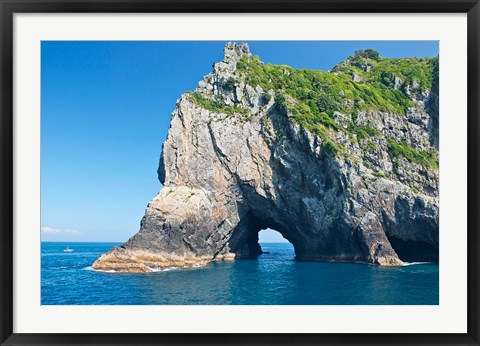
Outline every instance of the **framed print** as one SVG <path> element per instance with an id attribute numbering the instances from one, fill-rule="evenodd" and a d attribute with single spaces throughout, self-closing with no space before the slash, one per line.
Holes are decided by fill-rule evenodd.
<path id="1" fill-rule="evenodd" d="M 478 345 L 478 93 L 479 1 L 450 2 L 324 1 L 300 2 L 97 2 L 40 2 L 2 1 L 2 121 L 1 344 L 161 344 L 294 344 L 431 344 Z"/>

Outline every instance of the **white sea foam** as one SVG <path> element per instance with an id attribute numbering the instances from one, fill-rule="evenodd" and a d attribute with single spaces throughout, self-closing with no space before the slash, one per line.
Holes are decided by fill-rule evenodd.
<path id="1" fill-rule="evenodd" d="M 98 272 L 107 273 L 126 273 L 122 271 L 110 270 L 104 270 L 94 269 L 90 266 L 83 268 L 83 270 Z M 151 272 L 161 272 L 174 270 L 179 269 L 183 269 L 179 267 L 160 268 L 152 268 L 148 267 L 148 268 L 150 271 Z"/>
<path id="2" fill-rule="evenodd" d="M 404 262 L 403 265 L 404 266 L 418 265 L 423 264 L 430 264 L 434 262 Z"/>
<path id="3" fill-rule="evenodd" d="M 160 272 L 164 272 L 176 270 L 185 270 L 197 268 L 205 267 L 205 264 L 195 264 L 188 267 L 167 267 L 163 268 L 159 267 L 155 268 L 156 267 L 147 267 L 149 270 L 149 272 L 156 272 L 154 273 Z M 92 268 L 92 266 L 88 266 L 88 267 L 83 268 L 83 270 L 99 272 L 108 273 L 126 273 L 122 271 L 110 270 L 101 270 Z"/>
<path id="4" fill-rule="evenodd" d="M 148 267 L 148 269 L 152 272 L 163 272 L 170 271 L 178 269 L 180 269 L 180 267 L 176 267 L 160 268 L 154 268 Z"/>
<path id="5" fill-rule="evenodd" d="M 103 270 L 94 269 L 90 266 L 83 268 L 83 270 L 93 271 L 97 272 L 112 273 L 120 273 L 120 272 L 113 270 L 107 270 L 109 271 Z"/>
<path id="6" fill-rule="evenodd" d="M 152 267 L 146 267 L 152 272 L 161 272 L 177 270 L 187 270 L 192 269 L 201 268 L 206 266 L 206 264 L 193 264 L 193 265 L 182 267 L 183 266 L 173 267 L 163 267 L 165 268 L 157 267 L 158 268 Z"/>

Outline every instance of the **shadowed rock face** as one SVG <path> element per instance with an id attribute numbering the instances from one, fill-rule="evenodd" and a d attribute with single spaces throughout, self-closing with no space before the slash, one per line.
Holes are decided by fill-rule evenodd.
<path id="1" fill-rule="evenodd" d="M 247 45 L 227 44 L 224 60 L 214 64 L 214 70 L 199 83 L 195 93 L 182 94 L 173 113 L 167 139 L 163 145 L 158 175 L 163 186 L 158 195 L 148 204 L 140 231 L 119 248 L 115 248 L 100 257 L 93 265 L 94 269 L 139 272 L 174 266 L 199 266 L 214 260 L 255 257 L 261 253 L 257 233 L 264 228 L 274 228 L 293 244 L 297 258 L 303 260 L 359 261 L 384 265 L 401 265 L 403 260 L 438 260 L 438 171 L 409 161 L 405 158 L 392 158 L 388 152 L 388 138 L 403 139 L 415 148 L 434 149 L 438 146 L 438 122 L 431 121 L 427 106 L 432 103 L 428 90 L 412 96 L 415 104 L 407 116 L 378 111 L 358 112 L 355 121 L 350 115 L 335 112 L 333 119 L 342 127 L 353 121 L 374 127 L 380 134 L 368 142 L 376 143 L 365 150 L 361 140 L 353 139 L 341 131 L 330 131 L 328 135 L 332 143 L 341 144 L 344 149 L 343 153 L 333 153 L 325 147 L 325 139 L 292 122 L 290 112 L 279 104 L 277 91 L 249 86 L 245 73 L 237 71 L 237 64 L 242 57 L 251 57 Z M 195 95 L 227 105 L 229 109 L 214 110 L 197 99 Z"/>

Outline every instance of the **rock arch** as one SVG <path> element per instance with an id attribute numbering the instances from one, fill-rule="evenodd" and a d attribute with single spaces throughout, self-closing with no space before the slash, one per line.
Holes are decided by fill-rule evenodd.
<path id="1" fill-rule="evenodd" d="M 408 177 L 391 178 L 375 175 L 365 162 L 373 158 L 362 155 L 355 143 L 348 143 L 339 132 L 331 137 L 332 141 L 344 143 L 348 149 L 348 155 L 338 155 L 325 145 L 324 139 L 291 122 L 288 112 L 276 100 L 274 92 L 270 91 L 270 98 L 264 96 L 267 91 L 258 86 L 254 89 L 235 73 L 236 67 L 242 56 L 249 53 L 247 45 L 226 45 L 224 61 L 214 64 L 214 71 L 200 82 L 196 92 L 222 99 L 222 103 L 249 110 L 247 114 L 228 114 L 207 109 L 190 92 L 181 96 L 173 113 L 167 139 L 163 145 L 158 174 L 163 186 L 158 195 L 148 204 L 139 232 L 119 248 L 115 248 L 99 258 L 93 265 L 94 269 L 147 272 L 153 269 L 171 266 L 195 266 L 218 260 L 256 257 L 261 251 L 258 241 L 258 231 L 269 227 L 278 231 L 293 244 L 298 259 L 313 260 L 360 261 L 385 265 L 403 264 L 389 238 L 403 248 L 407 244 L 423 242 L 432 250 L 432 256 L 438 255 L 438 194 L 413 192 Z M 387 140 L 382 140 L 378 156 L 384 160 L 375 164 L 392 165 L 385 153 Z M 428 171 L 421 173 L 431 175 L 432 184 L 438 184 L 438 173 Z M 385 121 L 400 121 L 396 115 L 381 114 Z M 226 89 L 225 83 L 233 78 L 236 87 Z M 428 139 L 429 128 L 422 130 Z M 371 114 L 375 120 L 380 114 Z"/>

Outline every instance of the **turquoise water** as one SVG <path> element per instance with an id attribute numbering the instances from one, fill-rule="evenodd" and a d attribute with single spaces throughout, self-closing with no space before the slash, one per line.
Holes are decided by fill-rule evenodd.
<path id="1" fill-rule="evenodd" d="M 105 273 L 92 271 L 89 267 L 100 255 L 118 243 L 42 243 L 42 284 L 41 301 L 43 305 L 87 305 L 108 304 L 112 305 L 181 304 L 219 304 L 327 305 L 407 304 L 411 305 L 438 304 L 439 265 L 435 264 L 417 264 L 400 267 L 382 267 L 364 264 L 311 262 L 295 261 L 291 243 L 271 243 L 261 244 L 263 250 L 271 253 L 262 255 L 256 260 L 242 260 L 212 263 L 202 268 L 190 269 L 181 269 L 145 274 Z M 71 253 L 62 252 L 67 246 L 75 250 Z"/>

